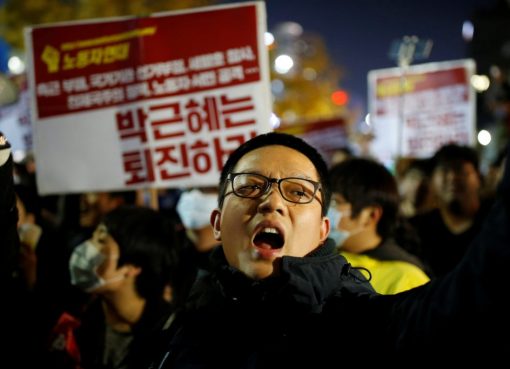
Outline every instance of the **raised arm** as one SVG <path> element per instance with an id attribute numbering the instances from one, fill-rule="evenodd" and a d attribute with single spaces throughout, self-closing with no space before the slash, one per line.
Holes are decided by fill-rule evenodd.
<path id="1" fill-rule="evenodd" d="M 500 184 L 496 201 L 485 221 L 484 225 L 461 262 L 453 271 L 443 278 L 435 280 L 424 287 L 396 296 L 393 301 L 388 301 L 392 311 L 391 315 L 390 334 L 395 337 L 397 351 L 401 353 L 427 353 L 436 358 L 443 354 L 452 358 L 457 355 L 462 359 L 476 358 L 492 359 L 509 352 L 510 346 L 510 300 L 508 296 L 510 292 L 510 168 L 507 152 L 507 157 L 504 176 Z"/>

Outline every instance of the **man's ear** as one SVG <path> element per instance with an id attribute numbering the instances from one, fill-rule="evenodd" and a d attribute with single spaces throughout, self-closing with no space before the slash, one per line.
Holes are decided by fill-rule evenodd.
<path id="1" fill-rule="evenodd" d="M 320 237 L 320 241 L 321 243 L 325 241 L 327 238 L 330 232 L 331 224 L 330 225 L 330 220 L 327 216 L 323 216 L 322 218 L 322 222 L 320 232 L 321 230 Z"/>
<path id="2" fill-rule="evenodd" d="M 372 223 L 376 225 L 377 225 L 382 216 L 383 212 L 383 208 L 380 206 L 372 206 L 368 208 L 370 209 L 369 215 L 369 218 L 371 222 Z"/>
<path id="3" fill-rule="evenodd" d="M 358 216 L 356 218 L 359 220 L 359 224 L 363 227 L 376 227 L 382 215 L 383 210 L 381 206 L 374 205 L 372 206 L 368 206 L 362 209 Z"/>
<path id="4" fill-rule="evenodd" d="M 218 209 L 214 209 L 212 213 L 211 212 L 210 222 L 212 226 L 215 240 L 220 241 L 221 241 L 221 211 Z"/>
<path id="5" fill-rule="evenodd" d="M 135 277 L 139 275 L 142 271 L 142 267 L 131 264 L 126 264 L 121 267 L 121 268 L 125 269 L 124 273 L 126 274 L 124 275 L 131 277 Z"/>

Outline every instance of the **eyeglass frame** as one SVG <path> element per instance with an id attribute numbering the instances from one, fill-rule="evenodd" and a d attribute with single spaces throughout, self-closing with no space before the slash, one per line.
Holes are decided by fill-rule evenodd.
<path id="1" fill-rule="evenodd" d="M 316 195 L 318 190 L 322 192 L 322 186 L 321 182 L 315 181 L 307 178 L 297 177 L 288 177 L 280 178 L 268 177 L 259 173 L 247 172 L 230 172 L 226 177 L 226 181 L 230 181 L 232 191 L 225 193 L 222 197 L 222 203 L 224 198 L 228 195 L 232 193 L 236 196 L 240 198 L 244 198 L 255 199 L 259 198 L 267 194 L 272 186 L 272 184 L 276 183 L 279 192 L 283 199 L 289 202 L 296 204 L 307 204 L 312 203 L 313 199 L 317 199 L 322 208 L 323 204 Z M 314 190 L 310 199 L 310 201 L 304 202 L 298 202 L 288 199 L 283 193 L 281 187 L 281 182 L 290 179 L 296 179 L 303 180 L 308 182 L 314 186 Z M 266 180 L 266 188 L 258 195 L 253 197 L 251 196 L 242 196 L 237 193 L 234 188 L 234 178 L 239 175 L 254 175 L 262 178 Z"/>

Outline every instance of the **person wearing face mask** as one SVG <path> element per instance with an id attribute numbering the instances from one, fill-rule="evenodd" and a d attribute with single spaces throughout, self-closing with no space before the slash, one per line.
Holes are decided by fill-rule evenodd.
<path id="1" fill-rule="evenodd" d="M 48 356 L 48 367 L 79 367 L 83 369 L 122 369 L 146 367 L 145 359 L 157 348 L 158 334 L 164 324 L 181 300 L 183 293 L 179 265 L 180 245 L 174 228 L 166 217 L 149 208 L 122 205 L 105 216 L 94 232 L 92 237 L 76 247 L 69 260 L 71 284 L 91 295 L 91 301 L 85 308 L 81 315 L 76 317 L 65 312 L 53 330 Z"/>
<path id="2" fill-rule="evenodd" d="M 415 257 L 399 246 L 395 239 L 395 232 L 398 222 L 399 197 L 396 181 L 390 172 L 382 165 L 370 159 L 358 158 L 352 158 L 330 167 L 330 179 L 332 187 L 332 200 L 328 213 L 332 228 L 329 237 L 334 240 L 341 253 L 353 266 L 367 269 L 371 276 L 371 284 L 377 292 L 384 294 L 392 294 L 410 289 L 428 282 L 429 278 L 425 273 L 423 264 Z"/>
<path id="3" fill-rule="evenodd" d="M 217 206 L 218 190 L 214 187 L 208 187 L 206 188 L 198 188 L 183 192 L 180 196 L 176 206 L 177 213 L 186 231 L 187 236 L 193 244 L 198 253 L 206 253 L 219 243 L 214 237 L 213 231 L 210 222 L 210 214 Z"/>

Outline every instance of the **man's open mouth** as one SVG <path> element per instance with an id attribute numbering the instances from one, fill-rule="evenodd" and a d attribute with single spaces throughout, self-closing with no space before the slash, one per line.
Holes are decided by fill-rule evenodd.
<path id="1" fill-rule="evenodd" d="M 254 238 L 253 242 L 256 247 L 268 249 L 268 248 L 275 249 L 279 249 L 283 247 L 284 241 L 283 237 L 277 229 L 272 227 L 267 227 L 262 229 L 258 232 Z"/>

